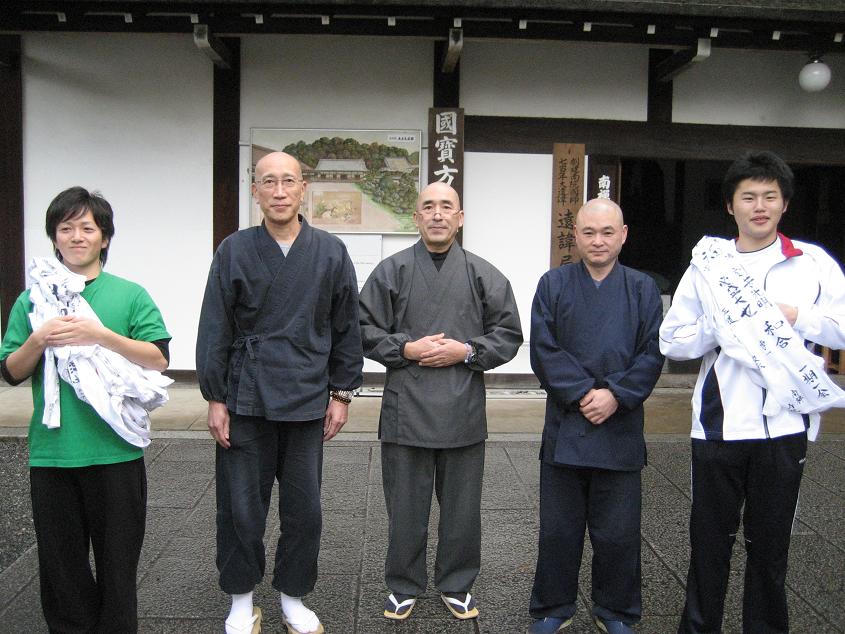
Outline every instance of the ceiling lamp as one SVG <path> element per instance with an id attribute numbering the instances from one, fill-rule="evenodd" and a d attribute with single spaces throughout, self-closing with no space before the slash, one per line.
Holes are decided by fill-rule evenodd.
<path id="1" fill-rule="evenodd" d="M 800 70 L 798 81 L 801 87 L 804 91 L 811 92 L 818 92 L 824 90 L 830 82 L 831 78 L 831 69 L 821 59 L 821 53 L 811 53 L 809 62 Z"/>

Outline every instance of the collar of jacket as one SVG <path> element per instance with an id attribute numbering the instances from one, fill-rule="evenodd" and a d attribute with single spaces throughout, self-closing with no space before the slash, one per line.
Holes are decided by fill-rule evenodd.
<path id="1" fill-rule="evenodd" d="M 777 235 L 781 242 L 781 251 L 785 259 L 789 259 L 789 258 L 803 255 L 803 251 L 794 246 L 790 238 L 779 232 L 778 231 Z M 735 243 L 738 238 L 734 238 Z"/>
<path id="2" fill-rule="evenodd" d="M 778 232 L 777 234 L 781 241 L 781 249 L 782 253 L 787 259 L 789 258 L 803 255 L 803 251 L 795 247 L 790 239 L 782 233 Z"/>

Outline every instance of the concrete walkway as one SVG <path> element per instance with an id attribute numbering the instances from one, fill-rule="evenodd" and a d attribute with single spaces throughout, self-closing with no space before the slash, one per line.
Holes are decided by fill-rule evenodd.
<path id="1" fill-rule="evenodd" d="M 324 523 L 318 587 L 307 601 L 322 619 L 328 632 L 349 634 L 471 632 L 519 633 L 530 623 L 527 608 L 536 556 L 539 463 L 537 458 L 544 400 L 537 392 L 492 391 L 488 401 L 491 435 L 488 443 L 482 509 L 483 535 L 482 570 L 474 589 L 482 616 L 475 622 L 459 622 L 449 615 L 431 587 L 407 622 L 393 624 L 380 616 L 385 594 L 383 571 L 387 526 L 380 475 L 380 451 L 375 436 L 379 397 L 356 398 L 349 425 L 326 446 L 323 493 Z M 148 450 L 149 506 L 146 538 L 139 577 L 141 632 L 220 633 L 227 610 L 227 598 L 217 587 L 214 559 L 214 446 L 205 433 L 204 404 L 194 386 L 175 385 L 171 391 L 171 403 L 155 415 L 156 438 Z M 674 632 L 681 609 L 688 557 L 689 475 L 689 389 L 676 380 L 659 388 L 647 403 L 649 464 L 643 472 L 643 572 L 644 618 L 637 631 L 659 634 Z M 841 610 L 845 602 L 845 418 L 840 410 L 825 416 L 823 439 L 810 448 L 790 557 L 788 588 L 793 633 L 844 632 Z M 0 633 L 46 633 L 38 597 L 37 558 L 29 510 L 25 444 L 21 436 L 30 414 L 28 389 L 0 387 L 0 604 Z M 736 546 L 724 632 L 740 632 L 743 548 Z M 581 603 L 572 632 L 595 632 L 588 619 L 590 600 L 589 540 L 581 573 Z M 256 602 L 265 610 L 265 634 L 283 633 L 268 575 L 256 594 Z M 272 561 L 279 521 L 271 514 L 267 533 L 268 561 Z M 433 504 L 428 566 L 433 567 L 438 510 Z"/>

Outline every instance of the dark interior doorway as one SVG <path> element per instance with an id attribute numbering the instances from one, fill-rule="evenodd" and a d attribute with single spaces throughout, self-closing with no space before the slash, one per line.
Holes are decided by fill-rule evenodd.
<path id="1" fill-rule="evenodd" d="M 672 293 L 688 264 L 691 250 L 703 234 L 728 238 L 735 237 L 735 224 L 726 211 L 721 195 L 721 181 L 731 162 L 658 159 L 622 159 L 620 200 L 630 232 L 620 258 L 626 265 L 649 272 L 655 278 L 663 293 Z M 792 238 L 814 242 L 822 246 L 842 264 L 845 260 L 845 167 L 802 165 L 794 167 L 796 191 L 780 226 L 782 232 Z"/>

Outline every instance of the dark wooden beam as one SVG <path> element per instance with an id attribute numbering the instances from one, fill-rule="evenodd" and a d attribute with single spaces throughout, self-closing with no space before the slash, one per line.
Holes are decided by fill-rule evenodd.
<path id="1" fill-rule="evenodd" d="M 465 116 L 465 149 L 469 152 L 501 152 L 551 154 L 554 143 L 585 143 L 587 154 L 602 154 L 636 158 L 663 158 L 681 160 L 732 160 L 747 150 L 772 150 L 789 163 L 845 166 L 845 129 L 713 125 L 602 120 L 472 116 Z"/>
<path id="2" fill-rule="evenodd" d="M 239 220 L 239 195 L 240 81 L 240 40 L 236 38 L 220 38 L 231 54 L 230 69 L 214 66 L 213 85 L 213 240 L 212 250 L 215 250 L 225 237 L 238 230 Z"/>
<path id="3" fill-rule="evenodd" d="M 2 333 L 6 330 L 9 314 L 16 298 L 25 289 L 23 180 L 23 119 L 21 53 L 21 37 L 17 35 L 0 35 L 0 110 L 3 114 L 0 118 L 0 227 L 2 227 L 3 243 L 0 249 L 0 313 L 2 317 Z"/>
<path id="4" fill-rule="evenodd" d="M 443 11 L 445 6 L 450 10 L 472 15 L 500 15 L 506 12 L 518 11 L 530 17 L 561 13 L 611 13 L 620 21 L 626 17 L 644 13 L 650 13 L 672 17 L 697 17 L 770 20 L 775 19 L 825 22 L 845 14 L 845 0 L 830 0 L 811 2 L 807 0 L 780 0 L 776 3 L 678 1 L 669 3 L 664 0 L 637 0 L 626 2 L 615 0 L 531 0 L 461 0 L 445 3 L 441 0 L 403 0 L 375 2 L 367 0 L 116 0 L 6 0 L 5 5 L 33 10 L 68 10 L 64 7 L 82 6 L 85 10 L 179 12 L 198 11 L 279 13 L 284 11 L 307 13 L 342 11 L 352 14 L 398 14 Z"/>
<path id="5" fill-rule="evenodd" d="M 231 69 L 231 53 L 227 47 L 216 36 L 212 35 L 207 25 L 203 24 L 194 24 L 193 36 L 195 45 L 218 67 L 225 69 Z"/>
<path id="6" fill-rule="evenodd" d="M 690 67 L 692 64 L 699 63 L 709 58 L 711 50 L 711 38 L 698 38 L 695 45 L 676 52 L 664 59 L 654 67 L 654 71 L 655 79 L 659 82 L 669 82 L 675 77 Z"/>
<path id="7" fill-rule="evenodd" d="M 460 61 L 458 60 L 451 72 L 443 72 L 443 62 L 450 46 L 448 41 L 434 41 L 433 73 L 433 108 L 460 108 Z M 462 201 L 463 195 L 463 173 L 454 184 Z M 460 228 L 457 235 L 458 244 L 463 244 L 463 228 Z M 463 172 L 463 157 L 465 150 L 461 146 L 460 153 L 460 168 Z M 428 138 L 428 143 L 433 143 L 432 139 Z M 428 183 L 422 182 L 423 187 Z"/>
<path id="8" fill-rule="evenodd" d="M 672 51 L 664 49 L 649 49 L 648 84 L 647 109 L 647 118 L 648 122 L 671 123 L 673 108 L 673 81 L 660 81 L 657 72 L 657 67 L 666 60 L 672 56 Z"/>
<path id="9" fill-rule="evenodd" d="M 540 39 L 643 44 L 649 46 L 694 47 L 696 38 L 714 28 L 720 31 L 712 46 L 800 51 L 817 50 L 843 53 L 843 45 L 833 38 L 845 29 L 845 9 L 830 6 L 831 0 L 809 9 L 805 0 L 780 1 L 775 11 L 766 3 L 751 3 L 649 2 L 622 2 L 615 0 L 520 2 L 476 1 L 451 3 L 435 2 L 366 2 L 362 0 L 305 1 L 195 0 L 6 0 L 0 3 L 0 24 L 6 32 L 41 31 L 149 33 L 191 33 L 195 24 L 205 24 L 217 35 L 254 33 L 395 36 L 440 38 L 456 19 L 461 19 L 464 38 Z M 781 33 L 780 39 L 771 37 L 776 30 Z"/>
<path id="10" fill-rule="evenodd" d="M 440 108 L 459 107 L 460 87 L 460 61 L 456 63 L 453 72 L 443 72 L 442 66 L 448 47 L 448 41 L 434 41 L 433 77 L 433 107 Z"/>
<path id="11" fill-rule="evenodd" d="M 463 30 L 460 28 L 450 28 L 447 43 L 446 50 L 441 65 L 441 69 L 443 73 L 450 73 L 454 72 L 460 59 L 463 46 Z"/>

